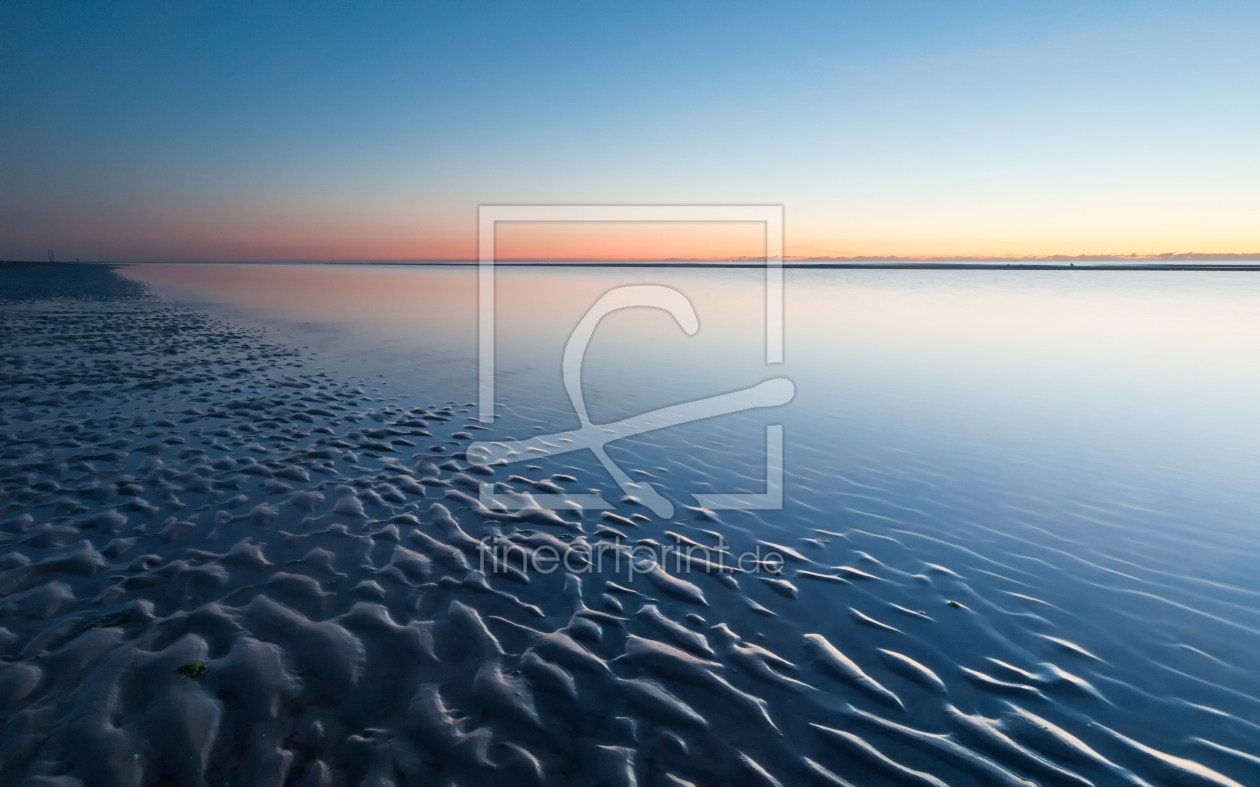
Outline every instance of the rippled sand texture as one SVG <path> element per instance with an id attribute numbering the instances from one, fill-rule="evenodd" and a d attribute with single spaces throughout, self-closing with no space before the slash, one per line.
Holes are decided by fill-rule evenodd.
<path id="1" fill-rule="evenodd" d="M 874 517 L 820 510 L 809 532 L 759 532 L 747 522 L 696 510 L 663 524 L 623 499 L 616 514 L 486 510 L 475 501 L 476 483 L 493 479 L 501 492 L 617 491 L 589 465 L 564 456 L 476 472 L 461 451 L 478 429 L 466 404 L 418 402 L 310 368 L 315 359 L 249 331 L 158 300 L 105 269 L 3 270 L 0 460 L 0 783 L 7 785 L 482 785 L 486 784 L 793 785 L 1260 784 L 1256 701 L 1247 693 L 1255 663 L 1215 663 L 1204 653 L 1155 660 L 1076 642 L 1091 625 L 1030 590 L 1054 556 L 1030 545 L 1024 562 L 997 563 L 978 525 L 975 543 L 934 544 L 929 530 Z M 760 545 L 788 558 L 781 574 L 712 570 L 700 563 L 631 575 L 617 547 L 642 542 L 716 545 L 719 534 L 735 553 Z M 486 560 L 478 541 L 490 535 L 525 550 L 553 547 L 584 573 L 522 571 Z M 839 479 L 809 479 L 811 488 L 834 488 L 846 506 L 878 493 Z M 1107 566 L 1114 593 L 1137 594 L 1139 581 Z M 1255 604 L 1232 602 L 1244 620 Z"/>

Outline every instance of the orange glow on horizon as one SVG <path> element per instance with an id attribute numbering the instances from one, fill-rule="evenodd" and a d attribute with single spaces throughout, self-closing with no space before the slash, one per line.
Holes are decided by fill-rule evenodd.
<path id="1" fill-rule="evenodd" d="M 622 261 L 639 260 L 765 258 L 765 226 L 759 223 L 747 222 L 502 222 L 496 228 L 495 257 L 502 260 L 599 260 Z"/>
<path id="2" fill-rule="evenodd" d="M 58 253 L 102 261 L 312 262 L 471 261 L 478 259 L 475 221 L 443 226 L 409 224 L 393 219 L 367 227 L 353 223 L 292 221 L 277 225 L 268 223 L 170 221 L 135 239 L 106 232 L 99 256 L 58 249 Z M 988 235 L 972 230 L 951 234 L 941 231 L 898 232 L 894 227 L 817 227 L 789 217 L 785 233 L 785 260 L 810 258 L 1005 259 L 1092 255 L 1154 257 L 1162 253 L 1239 254 L 1260 257 L 1260 238 L 1170 232 L 1162 236 L 1134 233 L 1119 237 L 1100 234 L 1072 238 L 1011 232 Z M 713 261 L 765 259 L 765 226 L 747 222 L 504 222 L 496 228 L 496 259 L 502 261 L 656 261 L 679 260 Z M 90 234 L 92 225 L 80 228 Z"/>

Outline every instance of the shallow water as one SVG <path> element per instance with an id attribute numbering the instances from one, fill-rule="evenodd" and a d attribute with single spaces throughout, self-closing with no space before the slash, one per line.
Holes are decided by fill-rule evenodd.
<path id="1" fill-rule="evenodd" d="M 157 630 L 130 623 L 135 662 L 205 658 L 211 673 L 198 685 L 238 736 L 253 723 L 271 737 L 253 749 L 211 734 L 204 773 L 211 783 L 244 783 L 268 757 L 285 761 L 279 782 L 350 783 L 502 782 L 679 784 L 826 783 L 1250 784 L 1260 780 L 1260 683 L 1253 665 L 1260 629 L 1260 582 L 1256 575 L 1260 414 L 1260 277 L 1231 273 L 786 271 L 785 364 L 766 365 L 762 281 L 759 272 L 523 268 L 498 272 L 498 418 L 487 437 L 519 440 L 579 425 L 562 385 L 560 359 L 572 328 L 602 293 L 624 284 L 670 285 L 692 300 L 701 330 L 687 337 L 665 312 L 636 308 L 606 317 L 585 355 L 582 390 L 596 424 L 786 376 L 796 385 L 792 403 L 683 425 L 609 443 L 610 458 L 673 502 L 675 515 L 662 520 L 623 493 L 589 451 L 553 454 L 495 470 L 493 480 L 519 492 L 545 492 L 558 474 L 566 492 L 596 490 L 620 518 L 558 510 L 562 522 L 513 519 L 449 496 L 466 465 L 420 467 L 468 443 L 453 433 L 476 423 L 476 274 L 452 267 L 147 265 L 123 269 L 165 299 L 127 308 L 188 308 L 162 318 L 189 331 L 208 313 L 240 335 L 214 346 L 223 364 L 249 359 L 245 377 L 205 364 L 215 381 L 173 383 L 124 408 L 182 413 L 198 395 L 202 413 L 164 428 L 195 447 L 202 416 L 251 380 L 267 389 L 325 392 L 355 412 L 315 413 L 354 458 L 309 465 L 319 432 L 280 438 L 280 421 L 262 422 L 260 436 L 236 428 L 205 456 L 256 457 L 270 469 L 206 468 L 205 477 L 240 489 L 180 493 L 198 468 L 145 466 L 151 522 L 138 536 L 154 560 L 144 577 L 171 565 L 178 591 L 135 575 L 109 603 L 154 601 Z M 772 548 L 788 558 L 781 573 L 751 571 L 723 578 L 666 562 L 667 577 L 629 572 L 612 554 L 578 577 L 583 603 L 560 573 L 519 578 L 490 571 L 487 591 L 440 549 L 463 541 L 430 505 L 441 502 L 471 536 L 542 532 L 589 544 L 723 540 L 733 553 Z M 75 511 L 38 488 L 40 465 L 26 453 L 8 493 L 27 497 L 38 519 L 13 527 L 6 551 L 64 563 L 76 538 L 40 529 L 43 521 L 96 538 L 97 502 Z M 87 638 L 43 633 L 85 611 L 103 577 L 60 580 L 80 606 L 56 595 L 12 602 L 15 664 Z M 783 424 L 785 485 L 782 510 L 697 512 L 693 494 L 765 490 L 765 425 Z M 262 682 L 288 722 L 249 722 L 223 673 Z M 9 423 L 74 420 L 75 402 L 5 401 Z M 44 703 L 64 713 L 80 704 L 42 683 L 16 700 L 27 719 Z M 365 441 L 359 419 L 397 425 L 407 448 Z M 260 639 L 276 645 L 291 685 L 263 676 Z M 195 783 L 160 746 L 140 784 L 170 773 Z M 301 653 L 341 644 L 359 653 L 322 668 Z M 407 547 L 428 556 L 409 564 L 381 531 L 392 521 Z M 400 425 L 419 406 L 434 444 Z M 59 773 L 53 754 L 27 754 L 32 772 Z M 312 566 L 315 545 L 337 556 L 326 576 Z M 58 362 L 71 366 L 82 345 L 63 337 Z M 417 654 L 408 656 L 396 624 L 414 625 Z M 30 341 L 33 321 L 17 316 L 8 335 Z M 118 469 L 139 476 L 145 452 L 131 452 Z M 443 482 L 405 497 L 406 476 Z M 263 545 L 268 567 L 242 557 L 247 542 Z M 21 305 L 28 319 L 55 308 L 46 301 Z M 206 724 L 195 693 L 181 712 Z M 195 610 L 205 619 L 196 627 L 168 621 Z M 164 515 L 176 496 L 188 529 Z M 176 712 L 157 700 L 137 720 Z M 376 619 L 363 602 L 379 603 L 393 622 Z M 223 582 L 199 577 L 224 565 Z M 73 306 L 89 322 L 97 305 Z M 41 618 L 23 604 L 57 609 Z"/>
<path id="2" fill-rule="evenodd" d="M 687 337 L 665 312 L 640 307 L 606 316 L 584 358 L 583 391 L 593 422 L 607 422 L 782 376 L 794 381 L 796 396 L 789 405 L 614 443 L 645 466 L 674 461 L 673 472 L 688 472 L 691 444 L 712 456 L 716 474 L 764 447 L 760 424 L 786 423 L 787 464 L 794 497 L 811 492 L 803 478 L 812 472 L 849 476 L 870 460 L 978 466 L 951 482 L 951 489 L 982 502 L 987 497 L 967 491 L 987 475 L 1010 494 L 1050 496 L 1065 503 L 1099 494 L 1112 506 L 1210 506 L 1213 515 L 1187 523 L 1196 539 L 1247 532 L 1260 500 L 1248 487 L 1260 462 L 1260 319 L 1260 278 L 1246 273 L 923 271 L 786 271 L 785 364 L 764 363 L 763 275 L 756 270 L 499 269 L 496 391 L 509 425 L 523 436 L 541 423 L 549 433 L 577 426 L 561 381 L 561 355 L 572 328 L 603 292 L 628 284 L 661 284 L 678 289 L 694 303 L 701 330 Z M 383 376 L 416 396 L 474 402 L 477 398 L 475 273 L 450 267 L 145 265 L 127 268 L 125 274 L 183 302 L 200 303 L 225 316 L 272 328 L 357 373 Z M 689 505 L 687 486 L 678 482 L 665 492 Z M 726 449 L 714 444 L 710 430 L 730 431 Z M 1151 523 L 1151 538 L 1167 532 L 1169 524 Z M 916 493 L 903 502 L 931 499 Z"/>

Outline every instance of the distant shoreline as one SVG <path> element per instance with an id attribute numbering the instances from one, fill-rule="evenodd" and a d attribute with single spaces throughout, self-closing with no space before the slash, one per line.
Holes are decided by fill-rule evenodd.
<path id="1" fill-rule="evenodd" d="M 967 262 L 782 262 L 783 269 L 853 270 L 929 270 L 1130 271 L 1260 272 L 1260 262 L 1252 264 L 1216 263 L 1210 261 L 1118 264 L 1113 262 L 1083 263 Z M 279 261 L 129 262 L 123 261 L 89 262 L 2 261 L 0 267 L 17 267 L 91 265 L 204 264 L 277 265 L 379 265 L 421 267 L 477 267 L 477 261 Z M 575 262 L 501 261 L 495 263 L 496 267 L 613 268 L 759 269 L 767 266 L 764 262 L 630 261 Z"/>

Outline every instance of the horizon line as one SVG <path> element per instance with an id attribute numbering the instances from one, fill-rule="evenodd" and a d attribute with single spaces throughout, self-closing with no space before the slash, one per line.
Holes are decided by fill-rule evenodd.
<path id="1" fill-rule="evenodd" d="M 850 263 L 907 263 L 911 264 L 952 263 L 1016 263 L 1099 262 L 1133 263 L 1148 262 L 1199 262 L 1260 261 L 1260 252 L 1209 253 L 1205 252 L 1165 252 L 1156 254 L 1004 255 L 955 255 L 911 256 L 889 255 L 825 256 L 783 255 L 782 262 L 800 268 L 801 264 Z M 733 264 L 765 265 L 766 256 L 734 256 L 730 257 L 678 257 L 660 258 L 638 257 L 603 258 L 599 257 L 501 257 L 492 261 L 497 264 L 560 265 L 569 264 L 637 264 L 694 266 L 703 265 L 727 266 Z M 104 259 L 73 261 L 98 264 L 186 263 L 237 264 L 461 264 L 478 265 L 479 258 L 429 257 L 380 259 L 356 258 L 301 259 L 253 259 L 231 260 L 220 259 L 150 260 Z M 49 264 L 49 260 L 0 260 L 0 264 Z M 54 264 L 72 264 L 70 260 L 59 260 Z"/>

